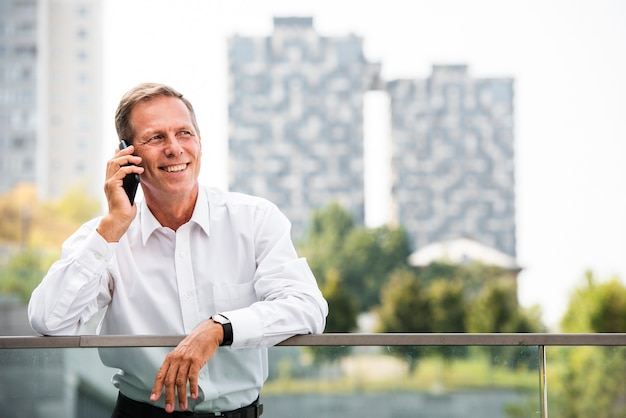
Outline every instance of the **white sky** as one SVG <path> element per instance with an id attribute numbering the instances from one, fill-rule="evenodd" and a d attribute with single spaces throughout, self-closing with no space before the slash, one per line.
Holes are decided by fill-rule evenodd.
<path id="1" fill-rule="evenodd" d="M 139 82 L 152 81 L 168 83 L 190 98 L 195 107 L 203 137 L 203 183 L 227 188 L 227 71 L 226 40 L 230 35 L 267 36 L 272 32 L 272 16 L 313 16 L 316 30 L 325 37 L 353 33 L 363 37 L 367 60 L 382 62 L 384 79 L 428 77 L 432 64 L 465 63 L 474 78 L 501 76 L 515 78 L 515 114 L 517 194 L 518 260 L 525 270 L 519 277 L 519 297 L 523 305 L 541 304 L 546 323 L 554 327 L 564 313 L 571 289 L 580 284 L 585 269 L 593 269 L 602 280 L 616 274 L 626 283 L 626 140 L 626 1 L 617 0 L 440 0 L 436 1 L 390 0 L 379 2 L 324 0 L 307 1 L 189 0 L 107 0 L 104 4 L 105 44 L 105 123 L 111 151 L 117 146 L 112 114 L 122 94 Z M 380 208 L 370 207 L 371 213 L 385 214 Z"/>

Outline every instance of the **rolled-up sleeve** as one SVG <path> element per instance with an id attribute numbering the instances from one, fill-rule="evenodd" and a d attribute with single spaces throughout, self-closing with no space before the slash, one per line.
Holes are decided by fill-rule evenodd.
<path id="1" fill-rule="evenodd" d="M 275 205 L 270 204 L 257 210 L 255 221 L 255 242 L 257 257 L 257 267 L 254 282 L 254 288 L 259 301 L 249 307 L 221 313 L 231 320 L 233 327 L 233 348 L 262 347 L 272 346 L 296 334 L 314 334 L 323 332 L 328 311 L 328 305 L 305 258 L 298 257 L 291 238 L 291 224 Z"/>
<path id="2" fill-rule="evenodd" d="M 53 264 L 31 296 L 28 307 L 28 314 L 31 327 L 37 332 L 44 335 L 72 335 L 77 333 L 81 325 L 87 321 L 109 302 L 111 298 L 107 265 L 113 256 L 116 244 L 108 244 L 96 231 L 97 219 L 84 225 L 64 243 L 61 258 Z"/>

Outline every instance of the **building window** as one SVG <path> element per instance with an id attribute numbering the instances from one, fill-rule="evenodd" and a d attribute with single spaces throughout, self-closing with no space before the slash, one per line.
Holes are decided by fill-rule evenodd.
<path id="1" fill-rule="evenodd" d="M 33 170 L 34 168 L 34 164 L 32 158 L 26 158 L 23 162 L 23 170 L 27 172 L 29 172 Z"/>
<path id="2" fill-rule="evenodd" d="M 89 80 L 88 74 L 82 72 L 78 74 L 77 79 L 80 84 L 86 84 Z"/>
<path id="3" fill-rule="evenodd" d="M 17 149 L 15 150 L 20 150 L 25 148 L 26 140 L 22 137 L 14 137 L 12 141 L 12 148 Z"/>
<path id="4" fill-rule="evenodd" d="M 20 97 L 19 99 L 21 103 L 26 105 L 30 105 L 34 104 L 34 97 L 33 92 L 29 89 L 25 89 L 20 92 Z"/>
<path id="5" fill-rule="evenodd" d="M 32 75 L 33 71 L 32 69 L 27 67 L 22 67 L 24 68 L 21 68 L 20 76 L 21 80 L 30 80 L 33 78 Z"/>
<path id="6" fill-rule="evenodd" d="M 89 10 L 88 9 L 85 5 L 81 5 L 77 10 L 78 15 L 81 17 L 85 17 L 89 14 Z"/>
<path id="7" fill-rule="evenodd" d="M 33 23 L 31 22 L 23 22 L 18 25 L 16 29 L 18 35 L 22 36 L 26 36 L 31 34 L 35 32 L 35 27 Z"/>
<path id="8" fill-rule="evenodd" d="M 37 50 L 36 46 L 32 45 L 20 45 L 15 48 L 14 53 L 16 57 L 35 57 L 36 55 Z"/>
<path id="9" fill-rule="evenodd" d="M 89 119 L 86 117 L 79 117 L 76 121 L 76 125 L 77 129 L 82 130 L 86 130 L 89 128 L 90 122 L 89 124 Z"/>

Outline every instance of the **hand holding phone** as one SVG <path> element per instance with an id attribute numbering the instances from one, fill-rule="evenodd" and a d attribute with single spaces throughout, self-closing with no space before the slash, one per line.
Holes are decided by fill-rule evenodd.
<path id="1" fill-rule="evenodd" d="M 127 174 L 123 180 L 123 187 L 129 199 L 131 205 L 133 205 L 136 193 L 140 180 L 139 174 L 135 173 L 130 173 L 132 174 Z M 124 139 L 120 141 L 119 149 L 122 150 L 128 147 L 128 145 Z M 132 164 L 126 164 L 129 165 L 134 165 Z"/>

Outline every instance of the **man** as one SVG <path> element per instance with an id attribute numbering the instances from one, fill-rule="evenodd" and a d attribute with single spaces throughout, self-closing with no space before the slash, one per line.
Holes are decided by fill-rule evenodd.
<path id="1" fill-rule="evenodd" d="M 236 410 L 241 418 L 260 415 L 257 403 L 260 390 L 267 375 L 267 348 L 295 334 L 323 333 L 328 307 L 305 260 L 298 257 L 290 237 L 290 224 L 276 206 L 261 198 L 202 187 L 198 182 L 202 145 L 194 111 L 188 100 L 169 86 L 151 83 L 138 85 L 123 97 L 116 112 L 116 133 L 131 146 L 117 152 L 107 165 L 104 189 L 108 203 L 108 213 L 85 224 L 64 243 L 61 259 L 55 262 L 32 295 L 29 305 L 29 319 L 34 330 L 45 335 L 79 334 L 81 326 L 102 309 L 107 308 L 99 327 L 102 334 L 186 334 L 176 349 L 148 348 L 100 350 L 102 360 L 108 366 L 121 369 L 112 382 L 121 390 L 113 417 L 172 416 L 187 411 L 227 414 Z M 123 186 L 124 177 L 139 173 L 144 199 L 132 205 Z"/>

